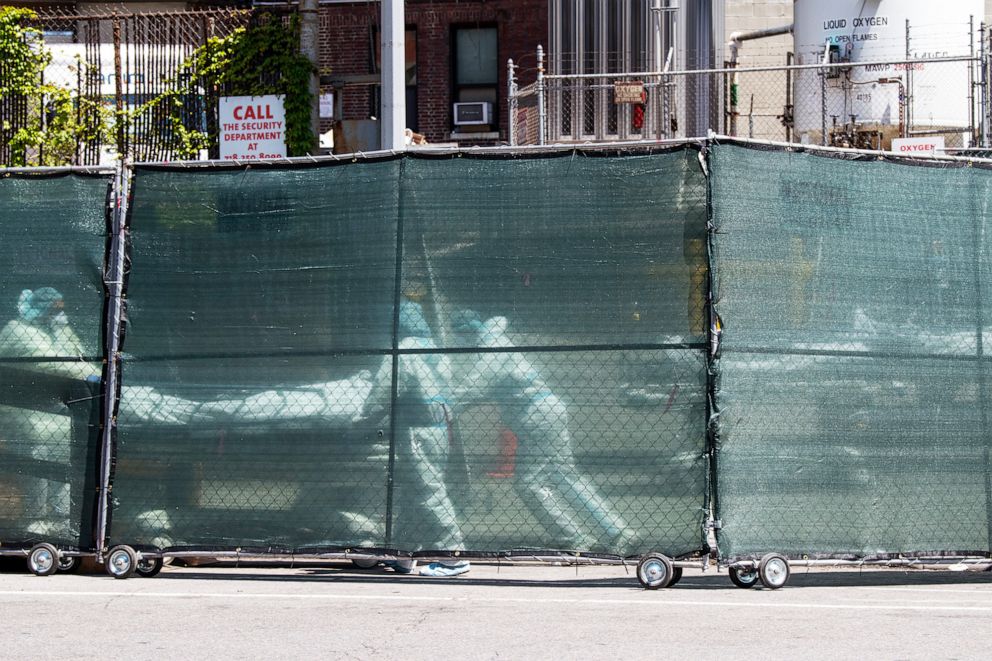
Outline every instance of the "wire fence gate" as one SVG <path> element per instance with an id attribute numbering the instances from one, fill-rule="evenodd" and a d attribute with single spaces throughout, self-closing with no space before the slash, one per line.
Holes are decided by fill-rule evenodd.
<path id="1" fill-rule="evenodd" d="M 641 556 L 645 585 L 668 583 L 680 562 L 703 562 L 712 554 L 747 582 L 770 551 L 787 564 L 818 559 L 886 559 L 927 555 L 988 556 L 990 497 L 984 302 L 988 166 L 980 161 L 900 159 L 891 155 L 715 139 L 650 146 L 371 155 L 268 164 L 140 165 L 120 170 L 8 170 L 0 180 L 3 258 L 10 266 L 0 289 L 11 319 L 0 334 L 0 364 L 5 374 L 0 423 L 0 540 L 4 552 L 27 555 L 45 572 L 59 559 L 93 554 L 120 570 L 167 555 L 370 557 L 552 557 L 594 562 Z"/>

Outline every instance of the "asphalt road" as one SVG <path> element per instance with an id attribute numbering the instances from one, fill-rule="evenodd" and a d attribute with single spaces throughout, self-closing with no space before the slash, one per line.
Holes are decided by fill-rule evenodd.
<path id="1" fill-rule="evenodd" d="M 992 640 L 992 572 L 912 570 L 841 571 L 796 569 L 788 586 L 778 591 L 736 589 L 722 572 L 688 569 L 677 587 L 655 591 L 642 590 L 630 569 L 617 566 L 474 565 L 470 573 L 449 580 L 395 575 L 385 570 L 360 571 L 343 562 L 294 567 L 248 566 L 165 568 L 157 578 L 117 580 L 98 574 L 38 576 L 22 573 L 0 573 L 0 657 L 7 659 L 284 659 L 307 658 L 348 659 L 742 659 L 987 659 Z"/>

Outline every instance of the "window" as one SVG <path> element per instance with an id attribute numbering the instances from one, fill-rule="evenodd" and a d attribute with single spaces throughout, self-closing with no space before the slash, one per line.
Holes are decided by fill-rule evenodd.
<path id="1" fill-rule="evenodd" d="M 496 27 L 473 27 L 471 28 L 456 28 L 453 33 L 454 51 L 454 90 L 453 97 L 455 102 L 488 102 L 492 104 L 493 123 L 496 123 L 495 115 L 498 105 L 498 44 Z"/>

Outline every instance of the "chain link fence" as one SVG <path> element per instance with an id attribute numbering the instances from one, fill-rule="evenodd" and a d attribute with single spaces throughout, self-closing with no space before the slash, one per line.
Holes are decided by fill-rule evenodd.
<path id="1" fill-rule="evenodd" d="M 628 73 L 542 74 L 534 88 L 511 88 L 509 103 L 518 124 L 532 121 L 535 93 L 538 131 L 514 131 L 513 145 L 603 141 L 658 140 L 704 136 L 710 131 L 730 136 L 828 146 L 891 150 L 894 138 L 941 138 L 946 149 L 975 148 L 989 144 L 988 59 L 983 55 L 970 56 L 766 67 L 731 67 L 713 70 Z"/>
<path id="2" fill-rule="evenodd" d="M 0 288 L 4 321 L 0 333 L 0 497 L 0 538 L 5 546 L 44 539 L 68 548 L 94 548 L 92 515 L 96 494 L 97 475 L 94 470 L 99 452 L 99 403 L 103 358 L 100 317 L 104 306 L 102 276 L 106 235 L 106 203 L 111 180 L 110 173 L 62 173 L 6 173 L 0 180 L 0 258 L 5 266 Z"/>
<path id="3" fill-rule="evenodd" d="M 174 551 L 188 548 L 391 549 L 420 554 L 564 551 L 629 556 L 659 547 L 678 557 L 701 550 L 707 505 L 705 324 L 705 184 L 696 149 L 688 146 L 630 155 L 575 152 L 521 159 L 489 157 L 387 159 L 300 169 L 179 171 L 138 167 L 130 216 L 130 268 L 111 541 Z"/>
<path id="4" fill-rule="evenodd" d="M 714 171 L 734 174 L 713 177 L 715 307 L 724 322 L 719 362 L 719 459 L 716 475 L 720 517 L 719 546 L 725 557 L 757 557 L 772 549 L 792 556 L 865 557 L 904 553 L 988 553 L 990 505 L 987 364 L 985 356 L 988 264 L 984 223 L 989 174 L 987 163 L 917 160 L 914 167 L 880 160 L 869 152 L 813 152 L 716 143 L 709 159 Z"/>
<path id="5" fill-rule="evenodd" d="M 192 55 L 211 38 L 224 37 L 250 24 L 251 11 L 231 9 L 206 9 L 156 13 L 132 13 L 114 5 L 87 7 L 85 15 L 57 4 L 38 7 L 37 16 L 25 25 L 36 49 L 45 52 L 49 60 L 37 83 L 68 91 L 72 100 L 72 116 L 64 120 L 75 128 L 71 143 L 64 153 L 47 155 L 40 146 L 20 146 L 14 141 L 19 131 L 46 131 L 55 118 L 55 108 L 48 93 L 0 98 L 0 162 L 48 165 L 85 165 L 112 164 L 119 154 L 133 160 L 167 161 L 190 156 L 183 151 L 181 134 L 194 131 L 216 136 L 218 91 L 203 83 L 190 65 Z"/>
<path id="6" fill-rule="evenodd" d="M 0 536 L 6 550 L 45 541 L 80 550 L 127 543 L 149 553 L 373 554 L 381 557 L 635 555 L 658 551 L 680 559 L 712 550 L 709 526 L 716 527 L 720 560 L 732 562 L 774 551 L 796 558 L 989 553 L 992 507 L 986 317 L 985 198 L 992 182 L 986 162 L 910 159 L 846 150 L 778 146 L 722 139 L 674 145 L 391 155 L 259 165 L 144 166 L 122 170 L 107 206 L 108 173 L 5 171 L 0 187 L 8 275 L 1 281 L 11 320 L 0 335 L 0 467 Z"/>

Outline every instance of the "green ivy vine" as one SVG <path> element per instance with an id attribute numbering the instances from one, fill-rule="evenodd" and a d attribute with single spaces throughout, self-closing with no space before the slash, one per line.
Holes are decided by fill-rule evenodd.
<path id="1" fill-rule="evenodd" d="M 195 158 L 204 148 L 216 155 L 218 137 L 215 131 L 208 132 L 186 126 L 184 104 L 189 95 L 202 95 L 211 103 L 213 111 L 220 96 L 239 96 L 284 95 L 287 153 L 290 157 L 312 153 L 315 140 L 310 124 L 310 110 L 313 98 L 309 90 L 309 81 L 313 67 L 309 60 L 299 52 L 299 19 L 294 16 L 286 26 L 278 17 L 263 16 L 250 28 L 238 28 L 228 36 L 210 38 L 205 45 L 195 51 L 180 68 L 177 80 L 189 81 L 184 84 L 173 83 L 167 91 L 135 109 L 123 120 L 130 122 L 140 114 L 162 108 L 167 119 L 173 152 L 180 158 Z"/>
<path id="2" fill-rule="evenodd" d="M 277 17 L 270 16 L 247 29 L 238 29 L 226 38 L 212 38 L 196 52 L 187 64 L 192 78 L 200 78 L 205 85 L 225 96 L 256 96 L 270 94 L 284 94 L 287 152 L 291 157 L 311 153 L 316 139 L 310 124 L 311 108 L 314 101 L 309 89 L 310 76 L 316 72 L 310 60 L 300 53 L 299 17 L 294 15 L 287 25 Z"/>
<path id="3" fill-rule="evenodd" d="M 141 140 L 143 136 L 130 136 L 137 119 L 147 112 L 157 119 L 151 124 L 164 134 L 168 147 L 177 158 L 195 158 L 205 149 L 216 155 L 218 137 L 215 130 L 204 130 L 199 121 L 190 121 L 186 106 L 189 98 L 200 98 L 211 106 L 206 114 L 213 115 L 220 96 L 284 95 L 287 152 L 291 157 L 311 153 L 316 139 L 309 124 L 313 97 L 308 88 L 313 65 L 299 50 L 299 18 L 295 16 L 286 23 L 276 16 L 257 16 L 251 27 L 237 29 L 228 36 L 211 38 L 183 63 L 164 92 L 138 106 L 119 111 L 55 85 L 40 85 L 41 75 L 51 58 L 37 31 L 29 27 L 38 15 L 29 9 L 0 7 L 0 61 L 4 70 L 0 80 L 0 99 L 6 97 L 26 100 L 30 115 L 26 126 L 1 125 L 2 137 L 11 145 L 12 162 L 0 165 L 59 165 L 73 162 L 80 143 L 113 141 L 119 127 L 132 140 Z"/>
<path id="4" fill-rule="evenodd" d="M 38 16 L 30 9 L 0 6 L 0 99 L 26 107 L 26 121 L 15 127 L 6 117 L 0 127 L 2 138 L 9 146 L 9 163 L 0 162 L 0 166 L 59 165 L 73 162 L 80 143 L 101 141 L 106 138 L 111 115 L 97 103 L 84 99 L 77 101 L 68 89 L 49 84 L 41 84 L 44 70 L 51 60 L 51 54 L 43 46 L 40 33 L 29 26 Z"/>

